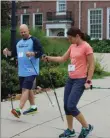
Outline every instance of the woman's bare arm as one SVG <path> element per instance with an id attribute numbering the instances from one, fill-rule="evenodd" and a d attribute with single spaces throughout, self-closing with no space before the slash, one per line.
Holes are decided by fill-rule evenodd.
<path id="1" fill-rule="evenodd" d="M 87 57 L 88 67 L 88 73 L 87 80 L 91 80 L 93 76 L 95 67 L 94 58 L 93 54 L 89 54 Z"/>
<path id="2" fill-rule="evenodd" d="M 59 62 L 65 62 L 67 59 L 68 61 L 68 59 L 70 55 L 70 51 L 69 50 L 62 56 L 55 57 L 51 56 L 46 56 L 46 57 L 48 61 Z"/>

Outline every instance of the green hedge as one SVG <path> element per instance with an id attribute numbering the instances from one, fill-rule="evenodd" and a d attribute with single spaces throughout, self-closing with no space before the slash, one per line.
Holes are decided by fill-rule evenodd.
<path id="1" fill-rule="evenodd" d="M 1 96 L 2 100 L 3 98 L 8 96 L 8 94 L 15 93 L 19 90 L 19 82 L 17 74 L 17 68 L 14 66 L 10 64 L 8 64 L 10 63 L 5 61 L 7 60 L 1 60 Z"/>
<path id="2" fill-rule="evenodd" d="M 2 53 L 1 69 L 2 73 L 1 74 L 1 81 L 2 96 L 8 94 L 11 88 L 14 93 L 18 90 L 19 90 L 19 84 L 17 74 L 17 70 L 15 65 L 15 61 L 10 64 L 8 64 L 5 60 L 5 58 Z M 43 47 L 47 54 L 56 56 L 58 55 L 62 55 L 65 53 L 69 46 L 70 45 L 67 39 L 50 39 L 46 38 L 44 33 L 37 29 L 35 30 L 31 30 L 31 34 L 34 36 L 39 38 Z M 51 63 L 53 62 L 49 63 L 50 72 L 52 77 L 53 82 L 55 86 L 55 87 L 59 87 L 64 86 L 66 80 L 68 75 L 67 70 L 67 66 L 68 62 L 62 63 L 63 64 L 55 63 Z M 94 50 L 94 52 L 97 52 L 102 53 L 100 52 L 110 53 L 110 40 L 101 40 L 103 41 L 97 40 L 91 40 L 90 42 L 88 35 L 88 41 L 93 48 Z M 48 74 L 49 73 L 46 67 L 47 67 L 45 63 L 43 62 L 41 62 L 40 67 L 41 65 L 40 75 L 38 79 L 38 83 L 41 87 L 41 83 L 44 87 L 50 87 L 50 83 L 49 79 Z M 4 29 L 3 31 L 2 29 L 1 40 L 1 50 L 2 50 L 6 47 L 10 48 L 10 29 Z M 104 68 L 100 65 L 99 61 L 96 61 L 95 70 L 95 76 L 100 76 L 103 72 L 104 74 Z M 19 38 L 20 37 L 18 31 L 17 32 L 17 38 Z M 8 73 L 8 77 L 7 79 L 7 75 Z"/>
<path id="3" fill-rule="evenodd" d="M 66 81 L 68 77 L 67 66 L 62 67 L 58 66 L 51 66 L 53 65 L 46 66 L 48 65 L 44 63 L 44 66 L 41 68 L 39 77 L 37 79 L 37 84 L 42 87 L 47 88 L 47 87 L 51 87 L 50 79 L 49 76 L 49 72 L 50 74 L 52 79 L 53 85 L 54 83 L 55 88 L 64 86 Z M 19 85 L 19 83 L 17 73 L 17 68 L 14 66 L 9 64 L 4 60 L 3 59 L 1 63 L 2 68 L 1 77 L 2 82 L 1 83 L 2 94 L 2 98 L 7 96 L 10 92 L 11 89 L 13 93 L 17 93 L 18 92 L 16 91 L 21 92 L 17 90 L 20 90 Z M 101 67 L 101 66 L 98 60 L 96 60 L 95 65 L 95 72 L 94 76 L 95 78 L 102 77 L 110 75 L 110 73 L 108 73 L 104 72 L 104 67 Z M 48 69 L 47 67 L 49 67 L 49 71 Z"/>
<path id="4" fill-rule="evenodd" d="M 42 86 L 41 85 L 46 88 L 49 87 L 51 87 L 50 78 L 49 76 L 51 76 L 52 82 L 56 88 L 59 87 L 65 86 L 64 85 L 66 80 L 68 76 L 67 69 L 65 68 L 58 68 L 60 67 L 53 68 L 53 67 L 48 70 L 48 68 L 44 67 L 46 68 L 42 68 L 40 72 L 39 78 L 38 79 L 40 80 L 38 84 L 38 85 Z"/>
<path id="5" fill-rule="evenodd" d="M 110 53 L 110 40 L 92 40 L 87 42 L 89 42 L 89 43 L 93 48 L 94 52 L 99 53 Z"/>

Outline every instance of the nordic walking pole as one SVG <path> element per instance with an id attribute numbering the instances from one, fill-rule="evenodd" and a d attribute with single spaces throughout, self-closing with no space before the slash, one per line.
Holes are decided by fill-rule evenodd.
<path id="1" fill-rule="evenodd" d="M 10 96 L 11 100 L 11 105 L 13 111 L 14 107 L 13 109 L 13 104 L 12 93 L 10 89 L 11 98 Z M 7 59 L 8 59 L 7 55 L 5 55 L 6 59 L 7 63 L 9 61 Z M 8 72 L 7 74 L 7 79 L 8 77 Z M 7 66 L 7 68 L 8 68 L 8 67 Z"/>
<path id="2" fill-rule="evenodd" d="M 60 113 L 62 120 L 63 121 L 64 121 L 63 117 L 59 103 L 58 98 L 56 93 L 55 88 L 53 84 L 50 72 L 49 73 L 49 68 L 48 64 L 49 62 L 47 58 L 46 57 L 47 63 L 48 75 L 50 80 L 51 86 L 53 90 L 57 103 Z M 46 55 L 43 55 L 44 58 Z"/>
<path id="3" fill-rule="evenodd" d="M 47 96 L 52 106 L 54 107 L 54 105 L 51 100 L 46 90 L 45 91 Z"/>
<path id="4" fill-rule="evenodd" d="M 95 87 L 91 85 L 91 89 L 90 87 L 91 91 L 93 89 L 110 89 L 110 87 L 108 88 L 99 87 Z"/>
<path id="5" fill-rule="evenodd" d="M 54 106 L 54 105 L 51 100 L 46 90 L 45 91 L 47 96 L 52 106 Z M 28 59 L 30 60 L 32 67 L 33 65 L 34 70 L 36 73 L 37 74 L 38 74 L 32 62 L 31 58 Z"/>

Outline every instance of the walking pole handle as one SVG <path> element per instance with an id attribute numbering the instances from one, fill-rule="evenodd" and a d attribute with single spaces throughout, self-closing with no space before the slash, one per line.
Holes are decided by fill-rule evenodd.
<path id="1" fill-rule="evenodd" d="M 93 86 L 91 84 L 90 88 L 92 91 Z"/>
<path id="2" fill-rule="evenodd" d="M 48 55 L 45 54 L 43 54 L 42 57 L 44 58 Z M 47 62 L 49 62 L 48 59 L 49 58 L 46 58 Z"/>

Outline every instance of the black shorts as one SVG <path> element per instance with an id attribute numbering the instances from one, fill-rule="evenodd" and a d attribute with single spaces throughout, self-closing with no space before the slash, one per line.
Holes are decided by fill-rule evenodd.
<path id="1" fill-rule="evenodd" d="M 19 77 L 20 85 L 20 89 L 22 89 L 22 88 L 31 90 L 33 86 L 33 83 L 36 77 L 36 75 L 31 75 L 33 76 L 21 77 L 22 76 Z"/>

